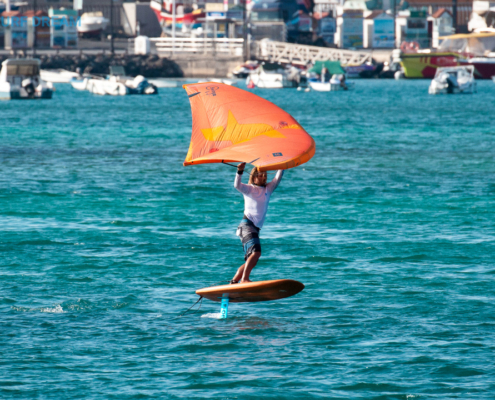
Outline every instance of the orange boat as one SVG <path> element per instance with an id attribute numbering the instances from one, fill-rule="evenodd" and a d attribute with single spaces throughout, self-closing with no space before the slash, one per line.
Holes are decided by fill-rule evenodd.
<path id="1" fill-rule="evenodd" d="M 440 37 L 443 41 L 439 48 L 435 50 L 427 49 L 409 53 L 405 52 L 401 54 L 401 65 L 404 71 L 406 78 L 434 78 L 437 67 L 447 67 L 470 64 L 475 67 L 475 77 L 479 79 L 490 79 L 495 73 L 495 32 L 483 33 L 459 34 L 444 37 Z"/>

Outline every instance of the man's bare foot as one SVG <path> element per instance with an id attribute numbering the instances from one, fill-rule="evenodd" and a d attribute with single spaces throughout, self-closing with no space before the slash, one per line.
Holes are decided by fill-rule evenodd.
<path id="1" fill-rule="evenodd" d="M 242 280 L 238 283 L 250 283 L 253 281 L 249 280 Z"/>

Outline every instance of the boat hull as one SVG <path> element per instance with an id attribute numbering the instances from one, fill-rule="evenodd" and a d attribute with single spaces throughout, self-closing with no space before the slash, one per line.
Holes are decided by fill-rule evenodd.
<path id="1" fill-rule="evenodd" d="M 8 89 L 10 88 L 0 88 L 0 100 L 28 100 L 47 99 L 51 99 L 53 94 L 53 90 L 48 88 L 44 88 L 41 90 L 36 90 L 30 97 L 25 90 L 14 88 Z"/>
<path id="2" fill-rule="evenodd" d="M 406 53 L 401 55 L 401 64 L 406 78 L 426 78 L 430 79 L 434 78 L 437 68 L 442 67 L 447 67 L 458 66 L 461 55 L 457 53 Z"/>
<path id="3" fill-rule="evenodd" d="M 257 88 L 276 89 L 289 88 L 293 88 L 297 87 L 296 82 L 288 80 L 283 74 L 268 73 L 263 73 L 259 74 L 253 73 L 255 74 L 250 74 L 247 80 L 250 80 Z"/>
<path id="4" fill-rule="evenodd" d="M 480 59 L 460 60 L 460 65 L 465 66 L 473 65 L 475 70 L 474 73 L 475 78 L 480 79 L 492 79 L 495 75 L 495 58 Z"/>
<path id="5" fill-rule="evenodd" d="M 346 83 L 346 87 L 343 87 L 340 83 L 322 82 L 315 82 L 309 81 L 308 83 L 311 88 L 312 89 L 316 91 L 323 92 L 337 91 L 353 89 L 354 85 L 351 81 Z"/>

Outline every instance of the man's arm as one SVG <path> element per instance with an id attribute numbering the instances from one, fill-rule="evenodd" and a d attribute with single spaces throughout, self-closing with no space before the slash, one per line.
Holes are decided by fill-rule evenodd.
<path id="1" fill-rule="evenodd" d="M 278 170 L 275 176 L 271 182 L 267 184 L 267 187 L 270 192 L 273 192 L 278 186 L 284 174 L 284 170 Z"/>
<path id="2" fill-rule="evenodd" d="M 242 163 L 238 165 L 237 170 L 237 171 L 234 183 L 234 187 L 240 192 L 246 195 L 250 193 L 251 189 L 249 185 L 246 185 L 241 182 L 242 174 L 243 174 L 246 163 Z"/>

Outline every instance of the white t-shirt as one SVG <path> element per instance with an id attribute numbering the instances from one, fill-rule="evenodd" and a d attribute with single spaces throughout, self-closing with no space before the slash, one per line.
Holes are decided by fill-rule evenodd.
<path id="1" fill-rule="evenodd" d="M 276 175 L 272 181 L 268 183 L 265 187 L 253 185 L 246 185 L 241 182 L 242 175 L 236 173 L 234 185 L 235 188 L 244 195 L 245 206 L 244 215 L 253 222 L 255 226 L 261 229 L 263 225 L 266 216 L 268 205 L 271 195 L 281 181 L 284 171 L 282 170 L 278 170 Z"/>

